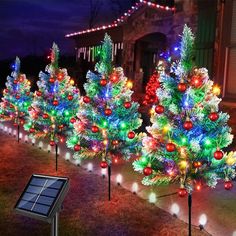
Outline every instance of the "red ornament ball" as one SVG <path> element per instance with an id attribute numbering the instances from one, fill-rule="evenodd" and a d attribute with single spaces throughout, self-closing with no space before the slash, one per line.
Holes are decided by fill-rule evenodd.
<path id="1" fill-rule="evenodd" d="M 147 168 L 146 166 L 143 170 L 143 174 L 146 176 L 147 176 L 151 175 L 153 171 L 152 168 L 147 166 Z"/>
<path id="2" fill-rule="evenodd" d="M 180 188 L 178 191 L 178 195 L 181 197 L 185 197 L 187 194 L 188 193 L 186 189 L 184 188 Z"/>
<path id="3" fill-rule="evenodd" d="M 30 133 L 34 133 L 35 131 L 35 129 L 34 128 L 30 128 L 29 131 Z"/>
<path id="4" fill-rule="evenodd" d="M 18 126 L 18 124 L 16 123 L 14 123 L 13 126 Z"/>
<path id="5" fill-rule="evenodd" d="M 86 103 L 90 103 L 91 100 L 90 97 L 86 96 L 83 97 L 83 102 Z"/>
<path id="6" fill-rule="evenodd" d="M 110 116 L 112 114 L 112 110 L 110 108 L 106 108 L 104 112 L 106 116 Z"/>
<path id="7" fill-rule="evenodd" d="M 107 84 L 107 80 L 105 79 L 101 79 L 100 82 L 101 87 L 102 86 L 106 86 Z"/>
<path id="8" fill-rule="evenodd" d="M 50 77 L 49 80 L 50 83 L 54 83 L 55 81 L 56 80 L 52 77 Z"/>
<path id="9" fill-rule="evenodd" d="M 160 114 L 164 112 L 164 107 L 161 105 L 157 105 L 155 108 L 155 112 L 158 114 Z"/>
<path id="10" fill-rule="evenodd" d="M 214 158 L 217 160 L 221 160 L 222 159 L 224 154 L 223 153 L 221 150 L 218 150 L 214 152 Z"/>
<path id="11" fill-rule="evenodd" d="M 41 91 L 37 91 L 36 94 L 38 96 L 42 96 L 42 92 Z"/>
<path id="12" fill-rule="evenodd" d="M 185 130 L 191 130 L 193 128 L 193 124 L 192 121 L 188 120 L 184 122 L 183 126 Z"/>
<path id="13" fill-rule="evenodd" d="M 131 139 L 133 139 L 135 136 L 135 132 L 134 131 L 130 131 L 128 134 L 128 138 Z"/>
<path id="14" fill-rule="evenodd" d="M 70 121 L 72 124 L 76 122 L 76 120 L 73 116 L 70 120 Z"/>
<path id="15" fill-rule="evenodd" d="M 203 82 L 201 77 L 196 75 L 195 75 L 191 78 L 191 82 L 190 82 L 192 86 L 196 88 L 200 88 L 202 86 Z"/>
<path id="16" fill-rule="evenodd" d="M 92 126 L 91 129 L 93 133 L 97 133 L 99 130 L 100 129 L 96 126 Z"/>
<path id="17" fill-rule="evenodd" d="M 26 95 L 29 96 L 30 94 L 29 90 L 27 93 L 26 91 Z"/>
<path id="18" fill-rule="evenodd" d="M 18 83 L 18 80 L 14 80 L 13 83 L 16 84 Z"/>
<path id="19" fill-rule="evenodd" d="M 231 190 L 233 188 L 233 184 L 232 181 L 225 181 L 224 186 L 225 189 L 227 190 Z"/>
<path id="20" fill-rule="evenodd" d="M 106 161 L 101 161 L 100 163 L 100 167 L 105 169 L 106 167 L 107 169 L 108 165 Z"/>
<path id="21" fill-rule="evenodd" d="M 74 147 L 74 151 L 76 151 L 76 152 L 81 150 L 81 146 L 78 144 L 77 143 Z"/>
<path id="22" fill-rule="evenodd" d="M 175 144 L 171 143 L 167 143 L 166 145 L 166 149 L 168 152 L 172 152 L 175 151 L 176 147 L 175 148 Z"/>
<path id="23" fill-rule="evenodd" d="M 10 91 L 7 89 L 5 89 L 4 92 L 7 93 Z"/>
<path id="24" fill-rule="evenodd" d="M 47 113 L 44 113 L 43 115 L 43 119 L 48 119 L 48 117 L 49 117 Z"/>
<path id="25" fill-rule="evenodd" d="M 49 144 L 51 145 L 49 146 L 54 146 L 55 144 L 55 143 L 52 139 Z"/>
<path id="26" fill-rule="evenodd" d="M 59 103 L 58 100 L 53 100 L 53 104 L 54 106 L 58 106 Z"/>
<path id="27" fill-rule="evenodd" d="M 73 95 L 68 95 L 67 99 L 70 101 L 73 100 Z"/>
<path id="28" fill-rule="evenodd" d="M 124 105 L 125 108 L 128 109 L 131 107 L 131 102 L 125 102 Z"/>
<path id="29" fill-rule="evenodd" d="M 20 99 L 20 95 L 16 95 L 16 99 Z"/>
<path id="30" fill-rule="evenodd" d="M 208 118 L 212 121 L 216 121 L 219 117 L 219 116 L 217 112 L 211 112 L 208 116 Z"/>
<path id="31" fill-rule="evenodd" d="M 178 90 L 181 92 L 185 92 L 187 88 L 187 85 L 184 83 L 182 82 L 178 84 Z"/>

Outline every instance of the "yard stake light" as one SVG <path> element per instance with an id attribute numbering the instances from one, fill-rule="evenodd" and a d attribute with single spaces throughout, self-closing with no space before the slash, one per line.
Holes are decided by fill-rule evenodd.
<path id="1" fill-rule="evenodd" d="M 149 202 L 155 204 L 156 200 L 156 194 L 152 192 L 149 194 Z"/>
<path id="2" fill-rule="evenodd" d="M 123 178 L 121 174 L 118 174 L 116 178 L 117 185 L 121 185 L 122 179 Z"/>
<path id="3" fill-rule="evenodd" d="M 177 217 L 179 213 L 180 209 L 179 205 L 177 203 L 173 203 L 171 207 L 171 212 L 173 216 Z"/>
<path id="4" fill-rule="evenodd" d="M 101 173 L 103 178 L 105 178 L 107 170 L 107 168 L 101 168 Z"/>
<path id="5" fill-rule="evenodd" d="M 207 221 L 207 217 L 206 214 L 201 214 L 199 218 L 199 226 L 200 230 L 203 230 L 205 225 L 206 225 Z"/>
<path id="6" fill-rule="evenodd" d="M 138 184 L 136 182 L 132 184 L 132 192 L 133 194 L 137 194 L 138 188 Z"/>
<path id="7" fill-rule="evenodd" d="M 65 158 L 68 162 L 69 161 L 71 156 L 70 152 L 67 152 L 65 156 Z"/>
<path id="8" fill-rule="evenodd" d="M 88 163 L 87 168 L 88 171 L 91 172 L 92 172 L 93 168 L 93 164 L 92 163 Z"/>

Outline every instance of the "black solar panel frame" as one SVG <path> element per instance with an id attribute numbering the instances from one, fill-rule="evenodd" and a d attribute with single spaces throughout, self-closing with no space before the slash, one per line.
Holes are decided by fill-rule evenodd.
<path id="1" fill-rule="evenodd" d="M 33 174 L 30 178 L 28 182 L 15 205 L 14 210 L 18 213 L 22 215 L 48 222 L 49 223 L 51 223 L 54 216 L 55 216 L 56 212 L 60 211 L 61 207 L 61 205 L 69 189 L 69 178 L 65 177 L 52 176 L 37 174 Z M 45 180 L 47 179 L 50 180 L 60 180 L 64 182 L 64 183 L 61 189 L 59 189 L 59 192 L 55 198 L 55 200 L 54 201 L 50 207 L 48 214 L 46 215 L 34 212 L 34 211 L 25 210 L 20 208 L 18 208 L 18 204 L 21 202 L 24 195 L 29 186 L 34 178 L 41 178 Z"/>

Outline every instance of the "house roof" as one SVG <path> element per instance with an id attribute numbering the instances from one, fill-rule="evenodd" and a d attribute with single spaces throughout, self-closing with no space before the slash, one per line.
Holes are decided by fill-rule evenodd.
<path id="1" fill-rule="evenodd" d="M 175 11 L 175 7 L 170 7 L 157 4 L 144 0 L 139 0 L 139 1 L 120 17 L 116 19 L 116 20 L 109 24 L 93 28 L 80 31 L 71 33 L 70 34 L 66 34 L 65 37 L 73 37 L 77 35 L 85 34 L 96 31 L 103 30 L 116 27 L 122 24 L 135 12 L 143 6 L 146 6 L 151 7 L 155 9 L 160 9 L 166 11 Z"/>

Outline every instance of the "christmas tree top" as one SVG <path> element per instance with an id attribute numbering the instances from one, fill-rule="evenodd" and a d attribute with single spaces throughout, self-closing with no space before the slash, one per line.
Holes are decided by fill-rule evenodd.
<path id="1" fill-rule="evenodd" d="M 171 69 L 173 73 L 169 74 L 163 71 L 160 75 L 160 86 L 157 90 L 157 95 L 159 99 L 159 104 L 153 107 L 151 119 L 152 126 L 146 128 L 150 136 L 143 138 L 143 146 L 142 157 L 133 164 L 136 171 L 142 172 L 145 176 L 142 184 L 153 185 L 167 184 L 175 182 L 180 184 L 179 196 L 185 196 L 187 192 L 191 193 L 194 189 L 199 190 L 205 184 L 211 187 L 215 186 L 219 179 L 225 179 L 225 189 L 230 189 L 232 185 L 231 179 L 235 178 L 235 153 L 226 154 L 223 150 L 232 143 L 233 137 L 231 133 L 231 129 L 227 124 L 229 117 L 228 113 L 219 112 L 219 104 L 221 100 L 218 96 L 219 94 L 219 87 L 212 82 L 209 78 L 207 69 L 203 68 L 193 68 L 192 63 L 186 64 L 186 62 L 192 57 L 193 37 L 191 30 L 185 26 L 182 38 L 181 58 L 179 63 L 175 64 Z M 189 45 L 190 49 L 186 46 Z"/>

